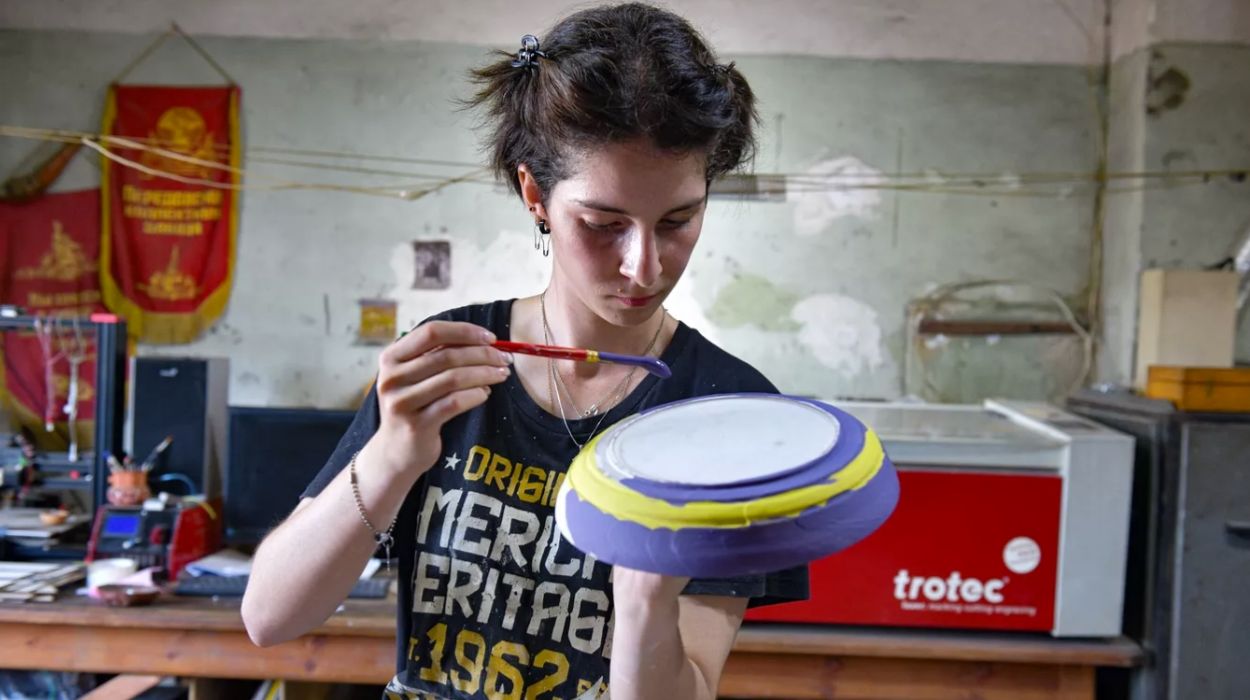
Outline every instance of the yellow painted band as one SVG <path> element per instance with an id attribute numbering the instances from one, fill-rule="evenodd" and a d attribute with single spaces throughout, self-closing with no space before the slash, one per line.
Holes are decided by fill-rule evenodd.
<path id="1" fill-rule="evenodd" d="M 600 362 L 600 357 L 598 351 L 592 350 L 588 350 L 587 355 L 585 361 L 589 363 L 595 363 Z"/>
<path id="2" fill-rule="evenodd" d="M 573 491 L 600 510 L 624 521 L 640 524 L 651 529 L 716 528 L 742 528 L 757 522 L 794 517 L 815 506 L 822 506 L 837 495 L 862 488 L 879 472 L 884 463 L 885 456 L 879 440 L 873 431 L 866 429 L 862 451 L 848 464 L 824 482 L 748 501 L 734 502 L 697 501 L 679 505 L 642 494 L 605 475 L 599 468 L 595 456 L 597 442 L 607 433 L 596 436 L 574 459 L 567 477 Z"/>

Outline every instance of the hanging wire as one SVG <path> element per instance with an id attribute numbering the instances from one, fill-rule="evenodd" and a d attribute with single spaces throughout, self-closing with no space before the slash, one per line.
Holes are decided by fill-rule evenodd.
<path id="1" fill-rule="evenodd" d="M 917 338 L 921 335 L 921 323 L 927 318 L 931 318 L 946 303 L 958 300 L 961 293 L 977 289 L 996 288 L 1024 289 L 1040 293 L 1050 301 L 1079 340 L 1081 347 L 1081 366 L 1068 392 L 1074 391 L 1082 387 L 1093 367 L 1094 360 L 1095 338 L 1090 329 L 1081 324 L 1070 304 L 1054 289 L 1029 282 L 1014 280 L 987 279 L 953 283 L 940 286 L 910 302 L 907 310 L 903 377 L 905 394 L 907 381 L 916 372 L 923 390 L 928 391 L 931 396 L 938 397 L 941 391 L 934 383 L 922 355 L 916 351 Z"/>
<path id="2" fill-rule="evenodd" d="M 186 184 L 242 191 L 316 190 L 337 191 L 414 200 L 454 184 L 497 185 L 488 169 L 460 161 L 397 157 L 330 151 L 260 147 L 247 149 L 249 163 L 309 169 L 374 177 L 402 177 L 408 181 L 381 185 L 362 185 L 300 181 L 257 174 L 255 169 L 236 168 L 216 160 L 198 158 L 160 147 L 155 139 L 96 134 L 85 132 L 0 125 L 0 136 L 85 145 L 118 165 Z M 779 193 L 812 194 L 864 190 L 996 198 L 1062 198 L 1087 195 L 1091 188 L 1103 187 L 1110 194 L 1185 187 L 1219 180 L 1244 181 L 1250 168 L 1233 168 L 1179 171 L 992 173 L 987 172 L 947 173 L 937 171 L 885 173 L 854 172 L 822 174 L 800 173 L 760 173 L 750 176 L 760 181 L 777 183 Z M 148 152 L 168 158 L 238 175 L 246 185 L 169 173 L 126 157 L 122 152 Z M 362 167 L 335 161 L 348 159 L 381 161 L 468 169 L 457 175 L 438 172 Z M 305 158 L 335 159 L 325 162 L 257 156 L 252 154 L 297 154 Z"/>
<path id="3" fill-rule="evenodd" d="M 113 83 L 120 83 L 140 64 L 153 54 L 170 37 L 176 36 L 182 39 L 194 50 L 230 85 L 237 84 L 234 80 L 191 36 L 187 34 L 175 23 L 171 23 L 170 28 L 159 36 L 152 42 L 114 78 Z"/>
<path id="4" fill-rule="evenodd" d="M 480 167 L 452 178 L 442 174 L 405 173 L 409 177 L 432 180 L 434 184 L 426 183 L 406 183 L 383 186 L 368 186 L 283 180 L 250 174 L 245 170 L 216 161 L 203 159 L 147 144 L 133 138 L 59 130 L 50 130 L 22 127 L 0 126 L 0 135 L 43 140 L 81 143 L 113 162 L 144 173 L 182 183 L 235 191 L 325 190 L 394 197 L 406 200 L 415 200 L 454 184 L 479 180 L 487 171 Z M 184 176 L 154 168 L 121 155 L 109 146 L 115 146 L 117 150 L 125 150 L 154 153 L 163 157 L 235 174 L 253 181 L 260 180 L 268 184 L 244 184 Z"/>
<path id="5" fill-rule="evenodd" d="M 1108 172 L 1108 125 L 1105 104 L 1110 56 L 1108 36 L 1109 0 L 1092 6 L 1102 14 L 1087 21 L 1078 16 L 1065 0 L 1050 0 L 1086 41 L 1087 92 L 1096 123 L 1095 168 L 1092 172 L 986 173 L 902 173 L 844 172 L 823 174 L 803 173 L 758 173 L 751 176 L 755 182 L 771 180 L 781 184 L 773 194 L 813 194 L 859 190 L 877 190 L 970 197 L 1059 198 L 1094 196 L 1091 224 L 1093 239 L 1088 299 L 1095 305 L 1101 274 L 1103 208 L 1107 195 L 1192 186 L 1224 177 L 1243 182 L 1250 168 L 1176 172 Z M 221 159 L 204 160 L 162 148 L 163 143 L 155 139 L 0 125 L 0 135 L 85 145 L 118 165 L 186 184 L 241 191 L 313 190 L 337 191 L 414 200 L 457 183 L 498 185 L 487 169 L 470 162 L 336 151 L 257 146 L 246 149 L 247 163 L 378 177 L 401 177 L 409 181 L 384 185 L 364 185 L 299 181 L 263 176 L 224 164 L 230 144 L 211 144 L 211 148 Z M 117 151 L 147 151 L 171 159 L 232 173 L 250 182 L 243 184 L 183 176 L 146 165 L 123 155 Z M 114 80 L 120 82 L 172 37 L 181 38 L 231 86 L 236 81 L 189 35 L 173 22 L 167 31 L 154 39 Z M 467 170 L 455 176 L 442 172 L 417 172 L 341 163 L 348 159 Z M 1090 319 L 1097 327 L 1096 309 Z M 1112 188 L 1110 182 L 1129 182 Z"/>

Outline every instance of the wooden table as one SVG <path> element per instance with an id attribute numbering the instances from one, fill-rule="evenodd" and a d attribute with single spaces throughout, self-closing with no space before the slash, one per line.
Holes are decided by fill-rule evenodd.
<path id="1" fill-rule="evenodd" d="M 722 698 L 839 698 L 909 700 L 967 699 L 994 700 L 1093 699 L 1095 667 L 1130 667 L 1141 663 L 1142 650 L 1130 640 L 1090 641 L 1055 640 L 1038 636 L 749 624 L 741 630 L 721 683 Z M 263 650 L 252 645 L 243 628 L 236 599 L 217 601 L 169 596 L 150 607 L 117 609 L 75 597 L 51 603 L 0 605 L 0 667 L 197 677 L 306 680 L 384 684 L 395 671 L 394 601 L 351 600 L 321 628 L 297 640 Z"/>

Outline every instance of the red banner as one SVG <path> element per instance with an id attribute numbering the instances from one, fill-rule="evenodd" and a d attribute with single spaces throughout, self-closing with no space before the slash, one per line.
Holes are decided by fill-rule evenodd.
<path id="1" fill-rule="evenodd" d="M 240 90 L 236 87 L 159 87 L 114 85 L 109 90 L 101 133 L 115 137 L 104 144 L 127 165 L 102 157 L 101 218 L 102 235 L 101 284 L 105 305 L 126 318 L 133 336 L 150 343 L 190 343 L 223 313 L 228 300 L 234 265 L 238 207 L 238 169 L 240 161 L 239 116 Z"/>
<path id="2" fill-rule="evenodd" d="M 88 190 L 43 196 L 27 204 L 0 204 L 0 303 L 22 306 L 28 314 L 41 317 L 85 318 L 92 313 L 103 310 L 99 282 L 99 190 Z M 0 333 L 0 395 L 20 422 L 44 437 L 43 423 L 49 419 L 62 439 L 66 436 L 66 406 L 72 386 L 77 395 L 77 431 L 80 441 L 91 439 L 94 414 L 95 348 L 93 328 L 84 325 L 76 334 L 72 328 L 45 332 L 15 331 Z M 79 358 L 76 387 L 70 379 L 74 358 Z"/>

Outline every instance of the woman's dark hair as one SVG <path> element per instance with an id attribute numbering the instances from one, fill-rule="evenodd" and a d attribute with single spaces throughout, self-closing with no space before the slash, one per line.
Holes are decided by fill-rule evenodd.
<path id="1" fill-rule="evenodd" d="M 517 166 L 526 163 L 546 199 L 556 183 L 570 175 L 568 160 L 583 148 L 646 137 L 659 149 L 676 153 L 706 153 L 708 182 L 751 161 L 755 147 L 754 127 L 758 121 L 753 93 L 743 75 L 732 64 L 721 65 L 697 31 L 683 17 L 640 2 L 590 8 L 564 18 L 539 40 L 541 55 L 524 62 L 521 56 L 499 52 L 500 59 L 471 73 L 480 90 L 464 104 L 482 109 L 490 135 L 487 145 L 494 173 L 520 195 Z"/>

